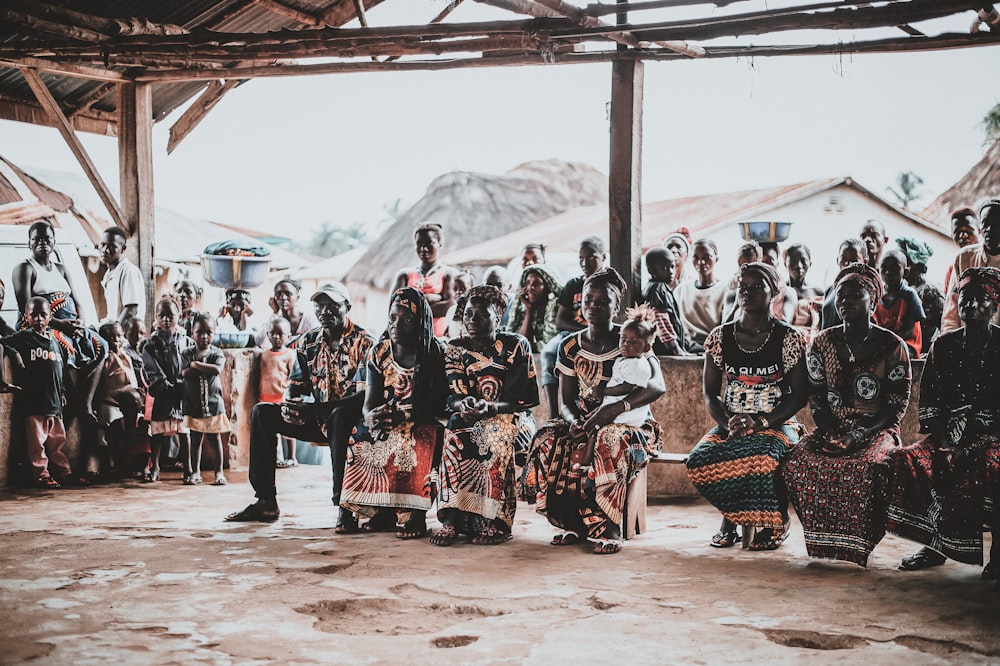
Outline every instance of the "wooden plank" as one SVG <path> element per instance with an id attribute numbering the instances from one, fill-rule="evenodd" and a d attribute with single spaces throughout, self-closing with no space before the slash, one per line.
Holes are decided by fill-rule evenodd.
<path id="1" fill-rule="evenodd" d="M 32 69 L 22 69 L 21 71 L 42 107 L 48 112 L 54 124 L 61 134 L 91 182 L 115 223 L 124 228 L 125 219 L 121 209 L 103 180 L 82 144 L 79 140 L 69 122 L 39 74 Z"/>
<path id="2" fill-rule="evenodd" d="M 65 24 L 40 18 L 29 13 L 15 10 L 5 7 L 0 7 L 0 22 L 10 23 L 33 32 L 42 33 L 50 37 L 54 36 L 64 39 L 70 39 L 88 42 L 100 43 L 108 40 L 110 36 L 83 27 Z"/>
<path id="3" fill-rule="evenodd" d="M 623 58 L 613 63 L 612 71 L 610 136 L 609 194 L 609 232 L 611 265 L 621 273 L 630 287 L 625 306 L 637 301 L 641 287 L 640 263 L 642 256 L 641 185 L 643 75 L 643 62 L 633 58 Z"/>
<path id="4" fill-rule="evenodd" d="M 322 20 L 314 16 L 274 0 L 253 0 L 253 4 L 261 8 L 271 12 L 291 19 L 302 24 L 317 27 L 324 25 Z"/>
<path id="5" fill-rule="evenodd" d="M 223 82 L 219 81 L 212 81 L 208 87 L 199 97 L 170 128 L 167 149 L 169 155 L 179 144 L 204 118 L 208 114 L 227 92 L 244 83 L 245 80 L 234 79 Z"/>
<path id="6" fill-rule="evenodd" d="M 19 56 L 15 58 L 0 58 L 0 66 L 16 68 L 29 67 L 38 71 L 63 75 L 71 77 L 107 82 L 121 82 L 130 80 L 117 71 L 113 70 L 67 63 L 28 56 Z"/>
<path id="7" fill-rule="evenodd" d="M 152 83 L 121 84 L 118 91 L 119 129 L 119 161 L 122 201 L 127 221 L 126 229 L 130 237 L 134 237 L 138 241 L 129 245 L 130 257 L 139 267 L 144 279 L 146 290 L 146 327 L 151 330 L 155 292 L 155 238 L 154 193 L 152 147 Z"/>

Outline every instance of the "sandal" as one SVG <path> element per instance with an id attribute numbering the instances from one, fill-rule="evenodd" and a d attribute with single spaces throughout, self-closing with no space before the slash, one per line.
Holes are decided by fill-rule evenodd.
<path id="1" fill-rule="evenodd" d="M 401 528 L 396 531 L 396 538 L 403 540 L 407 540 L 421 538 L 425 536 L 427 532 L 426 521 L 425 516 L 421 514 L 419 517 L 412 517 L 403 524 Z"/>
<path id="2" fill-rule="evenodd" d="M 360 530 L 356 515 L 352 512 L 341 509 L 337 522 L 334 528 L 334 534 L 353 534 L 359 532 Z"/>
<path id="3" fill-rule="evenodd" d="M 376 513 L 371 519 L 369 519 L 361 529 L 365 532 L 370 533 L 395 531 L 397 523 L 395 512 L 390 510 L 380 509 Z"/>
<path id="4" fill-rule="evenodd" d="M 284 459 L 286 460 L 276 461 L 276 468 L 281 469 L 289 468 L 298 466 L 297 460 L 293 459 Z"/>
<path id="5" fill-rule="evenodd" d="M 482 530 L 477 537 L 472 538 L 473 545 L 480 545 L 489 546 L 501 544 L 513 539 L 512 534 L 503 531 L 492 525 L 490 525 Z"/>
<path id="6" fill-rule="evenodd" d="M 145 483 L 153 483 L 160 481 L 158 472 L 148 471 L 143 474 L 142 481 Z"/>
<path id="7" fill-rule="evenodd" d="M 570 531 L 569 531 L 554 535 L 550 543 L 551 545 L 560 546 L 569 546 L 578 543 L 581 539 L 577 533 Z"/>
<path id="8" fill-rule="evenodd" d="M 46 489 L 59 489 L 62 487 L 60 483 L 50 476 L 38 478 L 35 482 L 35 486 L 39 488 Z"/>
<path id="9" fill-rule="evenodd" d="M 916 571 L 943 565 L 947 558 L 942 554 L 928 547 L 925 547 L 916 553 L 903 558 L 898 569 L 904 571 Z"/>
<path id="10" fill-rule="evenodd" d="M 622 549 L 622 541 L 618 539 L 601 538 L 596 540 L 593 552 L 595 554 L 614 554 L 619 553 Z"/>
<path id="11" fill-rule="evenodd" d="M 441 527 L 434 535 L 430 537 L 429 541 L 432 545 L 444 547 L 451 546 L 457 538 L 457 532 L 454 526 L 446 524 Z"/>
<path id="12" fill-rule="evenodd" d="M 757 531 L 755 527 L 751 529 L 752 537 L 746 549 L 754 552 L 776 550 L 788 536 L 788 526 L 786 525 L 780 536 L 774 537 L 774 528 L 764 528 Z"/>
<path id="13" fill-rule="evenodd" d="M 711 537 L 710 545 L 717 548 L 728 548 L 733 546 L 740 539 L 738 531 L 734 528 L 732 531 L 725 531 L 721 530 Z"/>
<path id="14" fill-rule="evenodd" d="M 228 485 L 228 481 L 226 477 L 222 474 L 217 474 L 212 484 L 215 486 L 219 486 Z"/>

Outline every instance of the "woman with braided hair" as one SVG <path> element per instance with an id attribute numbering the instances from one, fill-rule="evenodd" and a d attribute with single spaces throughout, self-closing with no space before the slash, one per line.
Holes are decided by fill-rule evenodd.
<path id="1" fill-rule="evenodd" d="M 469 535 L 475 545 L 497 545 L 512 538 L 511 530 L 516 507 L 515 456 L 525 449 L 536 429 L 531 409 L 540 402 L 530 346 L 525 338 L 515 333 L 497 331 L 499 320 L 506 308 L 507 299 L 501 290 L 490 284 L 471 288 L 458 302 L 466 335 L 452 340 L 444 355 L 450 391 L 448 405 L 450 414 L 439 473 L 439 518 L 443 526 L 430 540 L 433 545 L 450 546 L 460 534 Z"/>
<path id="2" fill-rule="evenodd" d="M 562 283 L 546 264 L 532 264 L 525 267 L 521 274 L 517 296 L 506 328 L 508 332 L 516 333 L 527 339 L 533 351 L 540 351 L 545 344 L 558 333 L 556 318 L 558 307 L 558 300 L 562 290 Z"/>
<path id="3" fill-rule="evenodd" d="M 787 499 L 778 469 L 790 448 L 800 437 L 801 427 L 793 418 L 807 400 L 805 359 L 806 341 L 801 333 L 773 316 L 769 306 L 781 283 L 777 271 L 771 266 L 758 261 L 742 264 L 737 297 L 741 313 L 738 320 L 715 328 L 706 339 L 703 378 L 703 396 L 710 415 L 718 423 L 693 449 L 687 460 L 688 475 L 699 492 L 723 513 L 722 527 L 710 540 L 712 547 L 732 547 L 739 538 L 736 525 L 743 525 L 743 545 L 751 550 L 774 550 L 786 538 L 788 525 Z"/>
<path id="4" fill-rule="evenodd" d="M 434 337 L 431 308 L 421 292 L 411 286 L 395 290 L 391 300 L 386 331 L 371 350 L 367 364 L 367 384 L 362 417 L 350 439 L 341 502 L 343 509 L 370 518 L 363 530 L 370 532 L 395 530 L 399 539 L 421 538 L 427 533 L 425 515 L 435 498 L 431 474 L 440 454 L 444 428 L 437 419 L 443 415 L 447 393 L 443 359 L 444 344 Z M 399 518 L 405 521 L 396 529 Z"/>
<path id="5" fill-rule="evenodd" d="M 900 446 L 899 427 L 908 403 L 910 387 L 910 362 L 904 342 L 891 331 L 874 325 L 870 317 L 884 290 L 877 271 L 863 263 L 854 263 L 841 270 L 835 281 L 836 303 L 843 324 L 820 332 L 806 356 L 812 414 L 817 427 L 790 452 L 783 466 L 783 475 L 796 513 L 803 527 L 808 552 L 811 557 L 843 560 L 866 567 L 869 554 L 884 536 L 890 490 L 892 453 Z"/>
<path id="6" fill-rule="evenodd" d="M 1000 270 L 992 267 L 967 268 L 957 280 L 959 314 L 964 326 L 937 338 L 930 349 L 921 379 L 919 410 L 920 430 L 928 437 L 894 454 L 894 486 L 887 529 L 894 534 L 923 543 L 926 547 L 901 561 L 901 570 L 918 570 L 943 564 L 946 558 L 969 564 L 983 564 L 983 524 L 991 525 L 994 531 L 989 562 L 982 572 L 983 579 L 1000 578 L 1000 538 L 996 538 L 997 508 L 1000 504 L 1000 366 L 1000 328 L 990 323 L 1000 303 Z"/>
<path id="7" fill-rule="evenodd" d="M 560 372 L 559 388 L 562 399 L 561 418 L 551 419 L 536 434 L 528 454 L 522 490 L 523 497 L 561 531 L 550 542 L 556 546 L 569 546 L 586 538 L 594 542 L 593 553 L 612 554 L 621 551 L 621 529 L 627 485 L 647 462 L 649 453 L 659 447 L 659 426 L 650 418 L 638 426 L 613 422 L 622 413 L 646 407 L 665 392 L 661 368 L 654 355 L 646 357 L 653 376 L 646 386 L 637 388 L 617 402 L 602 405 L 603 391 L 610 378 L 615 360 L 620 357 L 621 326 L 614 323 L 614 318 L 623 302 L 627 284 L 618 272 L 610 268 L 590 274 L 583 283 L 581 310 L 588 327 L 563 339 L 559 344 L 556 368 Z M 595 437 L 593 460 L 587 475 L 571 475 L 572 452 L 591 435 Z"/>

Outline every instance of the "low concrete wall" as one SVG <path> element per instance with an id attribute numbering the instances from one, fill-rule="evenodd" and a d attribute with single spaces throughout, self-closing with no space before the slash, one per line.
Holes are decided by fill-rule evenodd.
<path id="1" fill-rule="evenodd" d="M 667 386 L 667 393 L 652 406 L 652 411 L 663 431 L 662 450 L 674 453 L 687 453 L 713 425 L 702 400 L 701 381 L 703 362 L 701 357 L 668 357 L 660 360 Z M 223 376 L 223 389 L 234 431 L 226 452 L 230 468 L 246 466 L 249 458 L 249 420 L 251 410 L 258 400 L 259 375 L 258 350 L 252 349 L 224 350 L 227 360 Z M 3 393 L 0 397 L 0 487 L 21 481 L 14 467 L 23 457 L 23 432 L 11 428 L 12 396 Z M 655 496 L 688 495 L 696 493 L 682 465 L 653 464 L 648 475 L 648 493 Z M 902 426 L 903 443 L 911 443 L 918 438 L 917 406 L 919 395 L 919 379 L 924 363 L 916 360 L 913 364 L 913 386 L 910 402 Z M 92 465 L 81 450 L 79 428 L 73 423 L 68 433 L 67 454 L 75 469 L 82 470 Z M 533 411 L 539 425 L 547 419 L 544 392 L 540 390 L 542 404 Z M 807 408 L 800 411 L 797 418 L 809 428 L 815 426 Z M 11 368 L 8 360 L 4 377 L 12 377 Z"/>

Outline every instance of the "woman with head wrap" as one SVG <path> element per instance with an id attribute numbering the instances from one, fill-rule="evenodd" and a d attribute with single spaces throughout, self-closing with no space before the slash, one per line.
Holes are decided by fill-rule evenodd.
<path id="1" fill-rule="evenodd" d="M 367 384 L 362 418 L 350 439 L 341 502 L 341 508 L 371 518 L 363 528 L 367 532 L 395 530 L 399 539 L 421 538 L 426 532 L 425 514 L 435 498 L 431 472 L 440 452 L 444 430 L 437 418 L 443 415 L 447 393 L 443 357 L 443 343 L 434 336 L 431 308 L 421 292 L 411 286 L 395 290 L 390 303 L 387 328 L 370 353 L 367 365 Z M 399 519 L 404 523 L 397 529 Z"/>
<path id="2" fill-rule="evenodd" d="M 932 346 L 921 377 L 919 415 L 921 432 L 928 437 L 894 454 L 894 491 L 889 511 L 888 531 L 924 544 L 926 548 L 902 560 L 901 570 L 918 570 L 942 564 L 946 557 L 970 564 L 983 564 L 982 526 L 987 523 L 997 529 L 997 508 L 1000 504 L 1000 370 L 1000 328 L 990 323 L 1000 303 L 1000 270 L 990 267 L 967 268 L 958 278 L 959 314 L 965 327 L 939 336 Z M 996 579 L 1000 573 L 1000 538 L 994 538 L 989 561 L 982 577 Z"/>
<path id="3" fill-rule="evenodd" d="M 676 290 L 679 284 L 691 280 L 690 271 L 686 271 L 687 260 L 691 250 L 692 238 L 689 230 L 685 227 L 680 227 L 673 232 L 667 235 L 662 242 L 662 246 L 670 251 L 674 255 L 676 267 L 674 277 L 670 283 L 671 290 Z"/>
<path id="4" fill-rule="evenodd" d="M 892 332 L 871 324 L 871 314 L 883 291 L 877 272 L 863 263 L 855 263 L 842 270 L 835 279 L 836 302 L 843 324 L 819 332 L 805 358 L 809 378 L 811 409 L 816 428 L 791 451 L 783 466 L 784 479 L 803 530 L 810 557 L 844 560 L 866 567 L 869 554 L 884 536 L 890 489 L 892 453 L 900 446 L 899 426 L 907 407 L 910 388 L 909 356 L 902 340 Z"/>
<path id="5" fill-rule="evenodd" d="M 521 335 L 527 339 L 531 346 L 532 351 L 538 351 L 557 333 L 556 316 L 559 298 L 563 284 L 547 265 L 543 264 L 526 265 L 521 275 L 517 297 L 505 330 Z"/>
<path id="6" fill-rule="evenodd" d="M 268 348 L 267 332 L 271 329 L 275 320 L 283 318 L 289 322 L 292 336 L 290 343 L 308 331 L 321 326 L 312 309 L 300 310 L 297 304 L 302 285 L 296 280 L 289 278 L 284 278 L 275 283 L 273 290 L 273 295 L 269 300 L 271 313 L 267 320 L 262 323 L 257 331 L 255 338 L 257 345 L 263 348 Z"/>
<path id="7" fill-rule="evenodd" d="M 495 545 L 509 540 L 516 506 L 515 456 L 520 451 L 522 455 L 536 428 L 530 409 L 539 403 L 538 389 L 530 347 L 527 340 L 518 334 L 497 331 L 499 320 L 507 305 L 506 296 L 497 287 L 485 285 L 472 288 L 458 302 L 466 335 L 451 341 L 445 353 L 445 362 L 450 394 L 448 400 L 450 415 L 439 472 L 440 488 L 438 517 L 443 526 L 430 540 L 433 545 L 450 546 L 460 534 L 468 534 L 476 545 Z"/>
<path id="8" fill-rule="evenodd" d="M 691 483 L 723 514 L 722 526 L 709 542 L 716 547 L 731 547 L 739 538 L 736 525 L 743 525 L 743 544 L 751 550 L 769 550 L 777 548 L 787 535 L 787 503 L 778 467 L 801 433 L 793 415 L 806 403 L 805 337 L 791 326 L 773 317 L 769 306 L 781 282 L 777 272 L 771 265 L 752 261 L 741 266 L 738 293 L 740 319 L 713 329 L 705 343 L 703 394 L 710 415 L 718 424 L 694 447 L 686 462 Z"/>
<path id="9" fill-rule="evenodd" d="M 621 326 L 613 321 L 623 302 L 626 284 L 616 270 L 608 268 L 589 275 L 583 285 L 582 314 L 588 323 L 586 328 L 563 339 L 559 344 L 556 368 L 560 374 L 559 388 L 562 401 L 561 418 L 550 420 L 536 433 L 528 454 L 523 485 L 523 497 L 561 531 L 550 542 L 557 546 L 569 546 L 586 538 L 595 542 L 593 553 L 608 554 L 620 552 L 627 485 L 648 460 L 648 453 L 659 447 L 659 429 L 655 421 L 649 420 L 639 427 L 613 422 L 623 412 L 648 405 L 664 393 L 664 383 L 659 363 L 654 356 L 648 357 L 653 377 L 645 387 L 635 389 L 619 402 L 602 405 L 604 387 L 610 378 L 614 362 L 620 355 Z M 570 454 L 580 444 L 586 444 L 589 436 L 596 437 L 592 466 L 587 475 L 571 475 Z"/>

